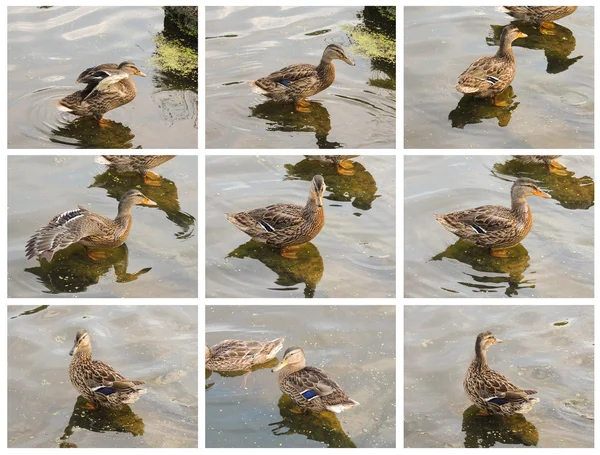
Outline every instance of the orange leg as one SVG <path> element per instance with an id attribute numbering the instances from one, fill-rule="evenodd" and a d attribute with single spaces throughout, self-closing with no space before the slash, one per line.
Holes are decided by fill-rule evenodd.
<path id="1" fill-rule="evenodd" d="M 309 109 L 310 103 L 303 99 L 299 101 L 298 102 L 296 106 L 296 111 L 306 113 L 311 112 L 310 107 Z"/>
<path id="2" fill-rule="evenodd" d="M 107 258 L 111 255 L 111 251 L 109 250 L 97 249 L 90 249 L 86 248 L 86 251 L 89 258 L 94 261 L 102 260 Z"/>
<path id="3" fill-rule="evenodd" d="M 300 247 L 300 245 L 294 245 L 296 246 L 291 246 L 282 248 L 280 252 L 281 256 L 287 259 L 297 259 L 298 257 L 298 251 Z"/>
<path id="4" fill-rule="evenodd" d="M 480 416 L 488 416 L 490 415 L 487 411 L 483 410 L 481 410 L 475 415 Z"/>
<path id="5" fill-rule="evenodd" d="M 353 163 L 347 160 L 344 160 L 337 164 L 337 171 L 339 175 L 351 176 L 355 174 Z"/>
<path id="6" fill-rule="evenodd" d="M 92 410 L 97 410 L 98 408 L 98 406 L 90 402 L 86 402 L 85 408 Z"/>
<path id="7" fill-rule="evenodd" d="M 542 22 L 540 25 L 540 33 L 543 35 L 555 35 L 556 33 L 553 29 L 555 28 L 555 24 L 551 22 Z"/>
<path id="8" fill-rule="evenodd" d="M 160 186 L 161 176 L 157 174 L 150 171 L 148 171 L 144 176 L 144 183 L 149 186 Z"/>
<path id="9" fill-rule="evenodd" d="M 504 249 L 494 249 L 493 247 L 490 251 L 490 253 L 492 256 L 501 258 L 505 258 L 509 257 L 508 250 Z"/>

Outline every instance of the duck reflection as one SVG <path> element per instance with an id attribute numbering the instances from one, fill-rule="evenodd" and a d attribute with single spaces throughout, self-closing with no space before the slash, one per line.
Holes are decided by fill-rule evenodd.
<path id="1" fill-rule="evenodd" d="M 315 245 L 309 242 L 299 246 L 294 252 L 298 254 L 293 259 L 289 259 L 282 256 L 279 251 L 265 244 L 252 240 L 238 247 L 230 253 L 227 257 L 240 259 L 249 258 L 258 260 L 279 276 L 274 283 L 281 287 L 273 289 L 286 291 L 298 289 L 294 286 L 301 283 L 305 283 L 304 296 L 307 298 L 313 298 L 316 291 L 316 288 L 323 275 L 324 269 L 324 263 L 319 251 Z"/>
<path id="2" fill-rule="evenodd" d="M 255 365 L 250 366 L 248 369 L 236 371 L 228 371 L 210 370 L 205 367 L 206 377 L 207 378 L 210 376 L 209 371 L 210 373 L 214 372 L 218 374 L 223 377 L 236 377 L 243 376 L 247 374 L 258 370 L 265 369 L 270 369 L 276 366 L 279 362 L 277 358 L 274 358 L 270 360 L 261 364 Z"/>
<path id="3" fill-rule="evenodd" d="M 534 424 L 530 422 L 521 414 L 515 414 L 511 416 L 483 416 L 477 415 L 480 409 L 473 405 L 465 410 L 463 414 L 462 430 L 465 434 L 464 446 L 467 448 L 487 448 L 492 447 L 497 444 L 506 444 L 530 446 L 537 446 L 539 439 L 539 434 L 537 429 Z"/>
<path id="4" fill-rule="evenodd" d="M 67 248 L 56 252 L 51 262 L 44 260 L 37 259 L 40 264 L 36 267 L 26 268 L 25 272 L 38 276 L 38 281 L 47 288 L 46 293 L 56 294 L 85 292 L 89 287 L 98 283 L 100 279 L 114 269 L 116 283 L 126 283 L 134 281 L 151 270 L 151 268 L 144 268 L 135 273 L 128 273 L 128 249 L 126 243 L 117 248 L 103 249 L 94 249 L 94 260 L 90 258 L 84 247 L 74 244 Z"/>
<path id="5" fill-rule="evenodd" d="M 157 208 L 165 213 L 167 218 L 182 229 L 174 234 L 179 239 L 184 239 L 194 237 L 195 218 L 191 215 L 180 210 L 180 205 L 178 199 L 178 190 L 176 184 L 171 180 L 161 177 L 158 185 L 152 181 L 145 179 L 144 176 L 134 173 L 118 173 L 111 169 L 109 169 L 103 173 L 96 175 L 93 183 L 89 186 L 103 188 L 107 191 L 109 197 L 119 200 L 129 189 L 134 188 L 140 189 L 146 196 L 157 203 Z"/>
<path id="6" fill-rule="evenodd" d="M 343 147 L 342 143 L 329 141 L 328 136 L 331 130 L 331 121 L 329 112 L 326 107 L 319 102 L 306 100 L 308 112 L 297 112 L 293 105 L 284 104 L 269 100 L 250 108 L 251 112 L 251 116 L 267 121 L 266 126 L 267 131 L 296 132 L 312 132 L 315 134 L 316 144 L 319 149 L 333 149 Z"/>
<path id="7" fill-rule="evenodd" d="M 106 126 L 99 126 L 98 121 L 93 117 L 80 117 L 63 126 L 52 129 L 50 137 L 51 142 L 73 146 L 84 149 L 130 149 L 134 147 L 132 142 L 135 136 L 132 132 L 130 128 L 118 122 L 107 120 Z"/>
<path id="8" fill-rule="evenodd" d="M 320 442 L 331 448 L 356 448 L 356 446 L 350 438 L 344 431 L 339 420 L 333 412 L 312 413 L 304 414 L 296 412 L 297 407 L 288 396 L 282 395 L 278 402 L 278 406 L 282 420 L 268 424 L 273 427 L 272 432 L 275 436 L 302 435 L 308 439 Z"/>
<path id="9" fill-rule="evenodd" d="M 135 414 L 127 404 L 115 409 L 100 407 L 96 410 L 91 411 L 86 405 L 88 400 L 79 395 L 75 404 L 73 411 L 63 435 L 59 438 L 60 442 L 59 447 L 64 448 L 78 446 L 68 441 L 74 432 L 74 428 L 84 429 L 90 431 L 100 433 L 114 432 L 121 433 L 128 433 L 134 436 L 139 436 L 144 434 L 145 426 L 142 418 Z"/>
<path id="10" fill-rule="evenodd" d="M 523 32 L 528 35 L 527 38 L 517 40 L 513 43 L 513 47 L 522 47 L 534 50 L 543 50 L 547 61 L 547 66 L 546 71 L 550 74 L 556 74 L 566 70 L 577 61 L 583 57 L 582 55 L 571 58 L 568 57 L 576 49 L 576 40 L 570 29 L 555 23 L 551 34 L 544 34 L 540 32 L 540 29 L 533 24 L 520 21 L 514 21 L 510 23 L 516 26 Z M 493 36 L 486 38 L 487 44 L 491 46 L 498 46 L 500 41 L 500 37 L 502 30 L 505 26 L 497 25 L 491 25 Z"/>
<path id="11" fill-rule="evenodd" d="M 371 205 L 380 195 L 376 195 L 377 187 L 374 177 L 367 171 L 363 165 L 355 161 L 348 161 L 355 156 L 347 155 L 342 165 L 347 168 L 340 172 L 339 167 L 335 160 L 315 159 L 315 157 L 327 157 L 322 155 L 317 155 L 305 159 L 295 164 L 285 164 L 287 178 L 299 179 L 309 181 L 317 174 L 323 175 L 324 179 L 327 183 L 328 195 L 324 198 L 331 201 L 346 202 L 351 202 L 354 207 L 365 211 L 371 209 Z"/>
<path id="12" fill-rule="evenodd" d="M 548 165 L 543 159 L 533 160 L 527 158 L 532 157 L 558 158 L 558 156 L 526 155 L 524 156 L 516 156 L 502 163 L 496 163 L 493 167 L 495 172 L 504 175 L 516 177 L 528 177 L 543 183 L 544 188 L 548 189 L 554 199 L 563 207 L 570 210 L 581 209 L 586 210 L 594 205 L 594 181 L 590 176 L 576 177 L 574 172 L 570 171 L 563 166 L 556 171 L 552 169 L 559 163 L 552 164 L 552 159 Z"/>
<path id="13" fill-rule="evenodd" d="M 526 280 L 524 275 L 529 265 L 530 258 L 525 247 L 521 243 L 507 250 L 509 256 L 500 258 L 490 255 L 488 250 L 468 243 L 463 240 L 458 240 L 455 244 L 451 245 L 443 252 L 433 257 L 432 261 L 444 260 L 444 258 L 456 260 L 469 266 L 475 271 L 487 273 L 491 275 L 465 274 L 472 279 L 468 282 L 461 282 L 457 284 L 472 288 L 474 292 L 489 293 L 499 292 L 503 289 L 506 296 L 510 297 L 518 295 L 519 289 L 535 288 L 535 280 Z"/>
<path id="14" fill-rule="evenodd" d="M 499 127 L 504 127 L 508 125 L 511 119 L 512 114 L 516 109 L 520 103 L 514 101 L 516 96 L 511 85 L 501 93 L 497 95 L 493 101 L 491 98 L 476 98 L 470 95 L 465 95 L 460 99 L 456 108 L 449 113 L 448 118 L 451 122 L 452 127 L 463 129 L 467 125 L 481 123 L 486 119 L 497 119 Z"/>

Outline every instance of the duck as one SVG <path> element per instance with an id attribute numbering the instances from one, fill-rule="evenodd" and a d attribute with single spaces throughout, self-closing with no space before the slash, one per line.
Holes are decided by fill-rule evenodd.
<path id="1" fill-rule="evenodd" d="M 511 208 L 494 205 L 487 205 L 471 209 L 435 215 L 437 221 L 449 231 L 468 242 L 484 248 L 488 248 L 493 256 L 506 257 L 506 249 L 516 246 L 527 236 L 533 226 L 533 216 L 526 197 L 531 196 L 536 196 L 544 198 L 551 198 L 551 196 L 539 189 L 534 180 L 523 177 L 516 179 L 511 188 Z"/>
<path id="2" fill-rule="evenodd" d="M 287 103 L 294 103 L 298 112 L 310 112 L 309 103 L 305 99 L 322 91 L 331 86 L 335 79 L 335 67 L 332 60 L 339 59 L 350 65 L 355 66 L 354 62 L 348 58 L 343 48 L 336 44 L 330 44 L 324 50 L 319 65 L 303 64 L 293 64 L 270 74 L 265 77 L 250 82 L 254 92 L 264 95 L 276 102 Z"/>
<path id="3" fill-rule="evenodd" d="M 265 341 L 225 340 L 217 344 L 211 348 L 205 343 L 205 368 L 212 371 L 242 371 L 251 369 L 254 366 L 262 364 L 274 359 L 283 346 L 284 338 L 277 338 L 270 341 Z"/>
<path id="4" fill-rule="evenodd" d="M 336 166 L 338 174 L 343 175 L 354 175 L 353 168 L 354 166 L 350 159 L 360 156 L 358 155 L 304 155 L 306 159 L 314 161 L 318 161 L 326 163 L 330 163 Z"/>
<path id="5" fill-rule="evenodd" d="M 30 259 L 38 255 L 50 262 L 56 252 L 76 243 L 85 247 L 88 252 L 88 256 L 92 259 L 96 258 L 89 248 L 116 248 L 123 244 L 129 235 L 132 223 L 131 209 L 136 205 L 154 206 L 158 204 L 149 199 L 138 190 L 134 189 L 126 192 L 121 199 L 118 206 L 118 214 L 114 220 L 105 217 L 90 211 L 81 206 L 76 209 L 67 211 L 54 217 L 49 223 L 36 231 L 26 244 L 26 258 Z"/>
<path id="6" fill-rule="evenodd" d="M 86 84 L 86 87 L 63 98 L 56 103 L 59 110 L 83 117 L 95 117 L 98 121 L 100 126 L 107 126 L 108 122 L 103 119 L 103 115 L 114 109 L 130 102 L 136 97 L 137 91 L 135 83 L 130 76 L 134 75 L 146 77 L 144 73 L 139 70 L 134 63 L 126 61 L 119 64 L 107 63 L 88 68 L 79 75 L 76 82 Z"/>
<path id="7" fill-rule="evenodd" d="M 523 33 L 514 25 L 508 25 L 503 29 L 500 40 L 500 45 L 498 50 L 494 56 L 487 56 L 481 57 L 474 61 L 459 77 L 458 82 L 454 87 L 459 92 L 470 95 L 476 98 L 493 98 L 511 85 L 516 73 L 516 66 L 514 54 L 512 48 L 512 43 L 515 39 L 528 37 Z M 494 99 L 494 105 L 498 102 Z"/>
<path id="8" fill-rule="evenodd" d="M 563 155 L 513 155 L 514 158 L 524 163 L 531 164 L 543 164 L 547 167 L 549 171 L 558 175 L 568 175 L 565 171 L 566 167 L 554 160 Z"/>
<path id="9" fill-rule="evenodd" d="M 100 407 L 116 409 L 124 405 L 133 403 L 139 399 L 142 394 L 146 393 L 146 389 L 140 386 L 145 385 L 144 381 L 127 379 L 104 361 L 92 360 L 92 352 L 91 337 L 85 329 L 79 329 L 76 334 L 73 347 L 69 354 L 73 357 L 68 370 L 70 379 L 73 386 L 88 402 L 87 407 L 91 409 L 96 409 Z"/>
<path id="10" fill-rule="evenodd" d="M 524 390 L 511 383 L 505 376 L 489 367 L 486 355 L 487 349 L 494 344 L 502 343 L 502 340 L 496 338 L 489 330 L 478 335 L 475 344 L 475 356 L 467 370 L 463 385 L 464 389 L 472 402 L 481 409 L 479 415 L 496 415 L 509 416 L 517 413 L 524 414 L 530 411 L 535 403 L 540 402 L 539 398 L 532 398 L 528 396 L 537 394 L 537 390 Z"/>
<path id="11" fill-rule="evenodd" d="M 323 227 L 325 222 L 323 197 L 326 186 L 322 175 L 315 175 L 311 180 L 308 199 L 305 206 L 283 203 L 275 204 L 245 212 L 226 214 L 227 220 L 243 232 L 252 237 L 254 240 L 280 249 L 283 257 L 294 257 L 293 249 L 314 239 Z"/>
<path id="12" fill-rule="evenodd" d="M 278 379 L 279 388 L 286 395 L 299 407 L 301 412 L 310 412 L 319 413 L 328 411 L 339 413 L 359 405 L 357 401 L 350 399 L 348 395 L 331 376 L 319 368 L 306 365 L 306 360 L 303 350 L 299 347 L 290 347 L 285 352 L 282 361 L 271 372 L 279 372 Z"/>
<path id="13" fill-rule="evenodd" d="M 504 12 L 518 20 L 535 24 L 539 26 L 541 34 L 554 34 L 550 29 L 556 28 L 553 22 L 563 18 L 574 13 L 578 6 L 502 6 L 499 11 Z"/>
<path id="14" fill-rule="evenodd" d="M 96 158 L 97 163 L 106 165 L 110 169 L 119 174 L 130 173 L 137 173 L 143 177 L 145 183 L 150 184 L 155 181 L 159 181 L 161 177 L 150 170 L 174 158 L 177 155 L 102 155 Z"/>

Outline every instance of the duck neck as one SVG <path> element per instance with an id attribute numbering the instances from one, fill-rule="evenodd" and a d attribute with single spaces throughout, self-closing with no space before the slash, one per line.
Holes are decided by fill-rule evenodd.
<path id="1" fill-rule="evenodd" d="M 74 355 L 74 357 L 73 362 L 86 363 L 91 363 L 92 361 L 92 350 L 91 345 L 89 345 L 78 348 Z"/>
<path id="2" fill-rule="evenodd" d="M 280 378 L 284 378 L 292 374 L 305 368 L 307 362 L 303 361 L 302 362 L 291 364 L 286 365 L 280 372 L 279 375 Z"/>
<path id="3" fill-rule="evenodd" d="M 478 370 L 481 371 L 489 369 L 487 359 L 486 349 L 481 348 L 480 346 L 476 346 L 475 351 L 475 358 L 473 359 L 472 366 Z"/>
<path id="4" fill-rule="evenodd" d="M 323 206 L 319 207 L 316 202 L 314 197 L 311 192 L 308 198 L 306 204 L 303 209 L 302 212 L 302 217 L 305 218 L 311 218 L 316 214 L 322 211 L 323 211 Z"/>
<path id="5" fill-rule="evenodd" d="M 512 42 L 506 39 L 505 39 L 501 41 L 500 46 L 496 54 L 496 57 L 503 58 L 508 60 L 513 61 L 515 60 L 513 51 L 512 46 Z"/>
<path id="6" fill-rule="evenodd" d="M 328 86 L 332 84 L 335 78 L 335 67 L 332 60 L 324 56 L 320 62 L 316 69 L 322 84 L 323 84 Z"/>
<path id="7" fill-rule="evenodd" d="M 512 195 L 512 203 L 511 210 L 515 216 L 520 222 L 525 223 L 531 216 L 530 207 L 525 197 L 517 194 Z"/>
<path id="8" fill-rule="evenodd" d="M 130 199 L 127 199 L 119 201 L 118 212 L 117 216 L 114 221 L 118 223 L 123 221 L 126 225 L 131 219 L 131 213 L 132 207 L 136 204 Z"/>

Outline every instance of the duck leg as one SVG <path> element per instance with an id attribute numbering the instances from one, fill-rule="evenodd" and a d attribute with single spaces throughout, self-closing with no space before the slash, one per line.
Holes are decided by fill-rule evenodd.
<path id="1" fill-rule="evenodd" d="M 99 407 L 91 402 L 87 401 L 85 407 L 88 409 L 93 410 L 97 410 Z"/>
<path id="2" fill-rule="evenodd" d="M 508 258 L 509 256 L 508 250 L 503 248 L 495 249 L 496 248 L 491 248 L 490 250 L 490 254 L 495 257 L 502 258 Z"/>
<path id="3" fill-rule="evenodd" d="M 475 415 L 480 416 L 489 416 L 490 414 L 485 410 L 482 409 Z"/>
<path id="4" fill-rule="evenodd" d="M 549 172 L 553 173 L 553 174 L 561 176 L 565 176 L 569 174 L 566 170 L 566 167 L 554 160 L 552 160 L 549 164 L 548 168 Z"/>
<path id="5" fill-rule="evenodd" d="M 355 173 L 353 163 L 347 160 L 344 160 L 337 164 L 337 171 L 339 175 L 350 176 L 354 175 Z"/>
<path id="6" fill-rule="evenodd" d="M 306 113 L 311 112 L 310 107 L 309 109 L 310 103 L 303 99 L 302 99 L 298 101 L 296 107 L 296 111 Z"/>
<path id="7" fill-rule="evenodd" d="M 160 186 L 161 176 L 153 172 L 149 171 L 144 175 L 144 183 L 149 186 Z"/>
<path id="8" fill-rule="evenodd" d="M 557 33 L 554 31 L 555 25 L 555 24 L 551 22 L 542 22 L 540 25 L 540 33 L 543 35 L 554 35 Z"/>
<path id="9" fill-rule="evenodd" d="M 110 128 L 112 123 L 109 119 L 105 119 L 100 115 L 96 115 L 95 117 L 98 121 L 99 127 L 104 128 Z"/>
<path id="10" fill-rule="evenodd" d="M 91 249 L 87 247 L 86 248 L 86 252 L 88 256 L 91 260 L 96 261 L 103 260 L 111 256 L 111 250 L 103 249 Z"/>
<path id="11" fill-rule="evenodd" d="M 298 257 L 298 251 L 300 247 L 300 245 L 293 245 L 295 246 L 290 246 L 282 248 L 280 251 L 281 256 L 287 259 L 297 259 Z"/>

